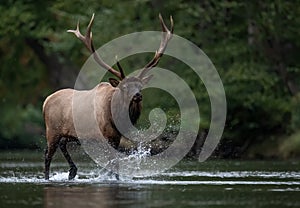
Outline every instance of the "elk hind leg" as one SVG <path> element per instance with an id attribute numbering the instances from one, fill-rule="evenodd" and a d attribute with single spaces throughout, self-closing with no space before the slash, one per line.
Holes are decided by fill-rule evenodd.
<path id="1" fill-rule="evenodd" d="M 54 143 L 50 143 L 48 144 L 46 149 L 45 152 L 45 179 L 48 180 L 49 180 L 50 165 L 52 158 L 55 153 L 58 146 L 58 141 L 54 140 L 55 141 Z"/>
<path id="2" fill-rule="evenodd" d="M 67 149 L 67 145 L 66 147 L 68 140 L 67 142 L 67 138 L 62 138 L 60 141 L 59 146 L 65 158 L 69 164 L 70 167 L 69 174 L 68 178 L 69 180 L 74 179 L 77 173 L 77 168 L 73 161 L 72 161 L 71 157 L 68 152 Z"/>

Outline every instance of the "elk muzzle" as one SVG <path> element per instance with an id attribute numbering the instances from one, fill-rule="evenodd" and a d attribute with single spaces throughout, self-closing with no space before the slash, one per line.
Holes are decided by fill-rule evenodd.
<path id="1" fill-rule="evenodd" d="M 142 94 L 139 92 L 134 95 L 132 100 L 134 100 L 132 101 L 137 103 L 141 101 L 142 101 Z"/>

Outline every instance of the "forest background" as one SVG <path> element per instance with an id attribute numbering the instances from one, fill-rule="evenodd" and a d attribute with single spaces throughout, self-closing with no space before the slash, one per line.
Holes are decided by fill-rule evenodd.
<path id="1" fill-rule="evenodd" d="M 79 19 L 83 31 L 92 14 L 96 15 L 93 30 L 95 46 L 99 47 L 113 39 L 133 32 L 160 30 L 157 14 L 161 13 L 166 18 L 172 14 L 175 24 L 175 33 L 191 41 L 201 48 L 212 61 L 219 73 L 224 85 L 227 101 L 227 116 L 225 130 L 216 155 L 223 158 L 291 158 L 300 156 L 300 43 L 300 1 L 268 0 L 264 1 L 210 0 L 134 0 L 126 1 L 96 0 L 54 0 L 50 1 L 38 0 L 8 0 L 0 2 L 0 149 L 45 149 L 44 123 L 41 110 L 44 99 L 53 92 L 62 88 L 73 87 L 79 70 L 89 55 L 79 40 L 65 30 L 74 28 Z M 210 112 L 210 103 L 204 86 L 185 65 L 164 56 L 159 67 L 171 69 L 185 80 L 193 90 L 199 104 L 202 117 L 199 133 L 209 128 Z M 152 92 L 145 92 L 145 105 L 141 123 L 146 122 L 147 112 L 157 105 L 161 106 L 176 118 L 176 109 L 168 96 L 159 96 L 159 93 L 147 99 Z M 122 66 L 129 73 L 133 66 L 143 66 L 154 54 L 147 54 L 144 56 L 121 61 Z"/>

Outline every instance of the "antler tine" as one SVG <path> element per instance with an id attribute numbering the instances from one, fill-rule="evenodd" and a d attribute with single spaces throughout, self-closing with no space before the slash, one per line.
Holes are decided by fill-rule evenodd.
<path id="1" fill-rule="evenodd" d="M 78 21 L 76 30 L 67 30 L 67 32 L 74 33 L 76 37 L 80 39 L 91 53 L 92 53 L 95 60 L 98 64 L 113 74 L 121 80 L 124 78 L 125 78 L 124 72 L 123 71 L 119 72 L 114 69 L 103 61 L 96 51 L 95 51 L 92 39 L 92 33 L 91 29 L 94 21 L 94 14 L 93 14 L 89 23 L 87 29 L 85 36 L 82 35 L 79 28 L 79 21 Z M 116 64 L 120 65 L 119 63 Z M 120 68 L 119 65 L 118 67 Z"/>
<path id="2" fill-rule="evenodd" d="M 149 71 L 151 69 L 157 65 L 166 48 L 169 41 L 172 37 L 174 29 L 174 24 L 172 16 L 170 16 L 170 26 L 171 24 L 170 31 L 164 22 L 163 18 L 162 17 L 160 13 L 159 16 L 159 17 L 162 28 L 163 34 L 162 32 L 162 37 L 159 48 L 156 52 L 153 58 L 142 70 L 138 76 L 140 78 L 144 77 Z"/>
<path id="3" fill-rule="evenodd" d="M 88 48 L 90 51 L 90 52 L 94 53 L 95 51 L 94 46 L 92 40 L 92 33 L 91 28 L 93 24 L 94 20 L 94 12 L 93 14 L 87 28 L 86 34 L 85 36 L 87 43 L 86 43 Z"/>
<path id="4" fill-rule="evenodd" d="M 121 77 L 123 78 L 127 77 L 126 76 L 123 69 L 120 64 L 117 56 L 115 57 L 117 66 L 121 74 Z"/>
<path id="5" fill-rule="evenodd" d="M 171 15 L 170 17 L 170 21 L 171 27 L 170 26 L 171 30 L 169 30 L 165 24 L 163 19 L 160 13 L 159 12 L 159 17 L 163 31 L 164 32 L 168 32 L 173 33 L 174 25 L 173 19 Z"/>

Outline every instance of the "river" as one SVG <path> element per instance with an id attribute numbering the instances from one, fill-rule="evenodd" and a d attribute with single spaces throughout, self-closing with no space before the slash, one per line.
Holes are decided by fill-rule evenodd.
<path id="1" fill-rule="evenodd" d="M 89 207 L 93 208 L 102 207 L 220 207 L 300 207 L 300 162 L 296 161 L 248 161 L 226 160 L 211 160 L 201 163 L 194 161 L 184 160 L 170 170 L 156 176 L 132 178 L 123 178 L 119 181 L 109 175 L 85 156 L 79 156 L 80 162 L 76 162 L 79 170 L 78 175 L 73 181 L 68 181 L 68 164 L 59 156 L 55 157 L 51 167 L 52 173 L 49 181 L 43 180 L 43 154 L 39 152 L 1 152 L 0 157 L 0 208 L 25 207 L 55 207 L 66 208 Z"/>

